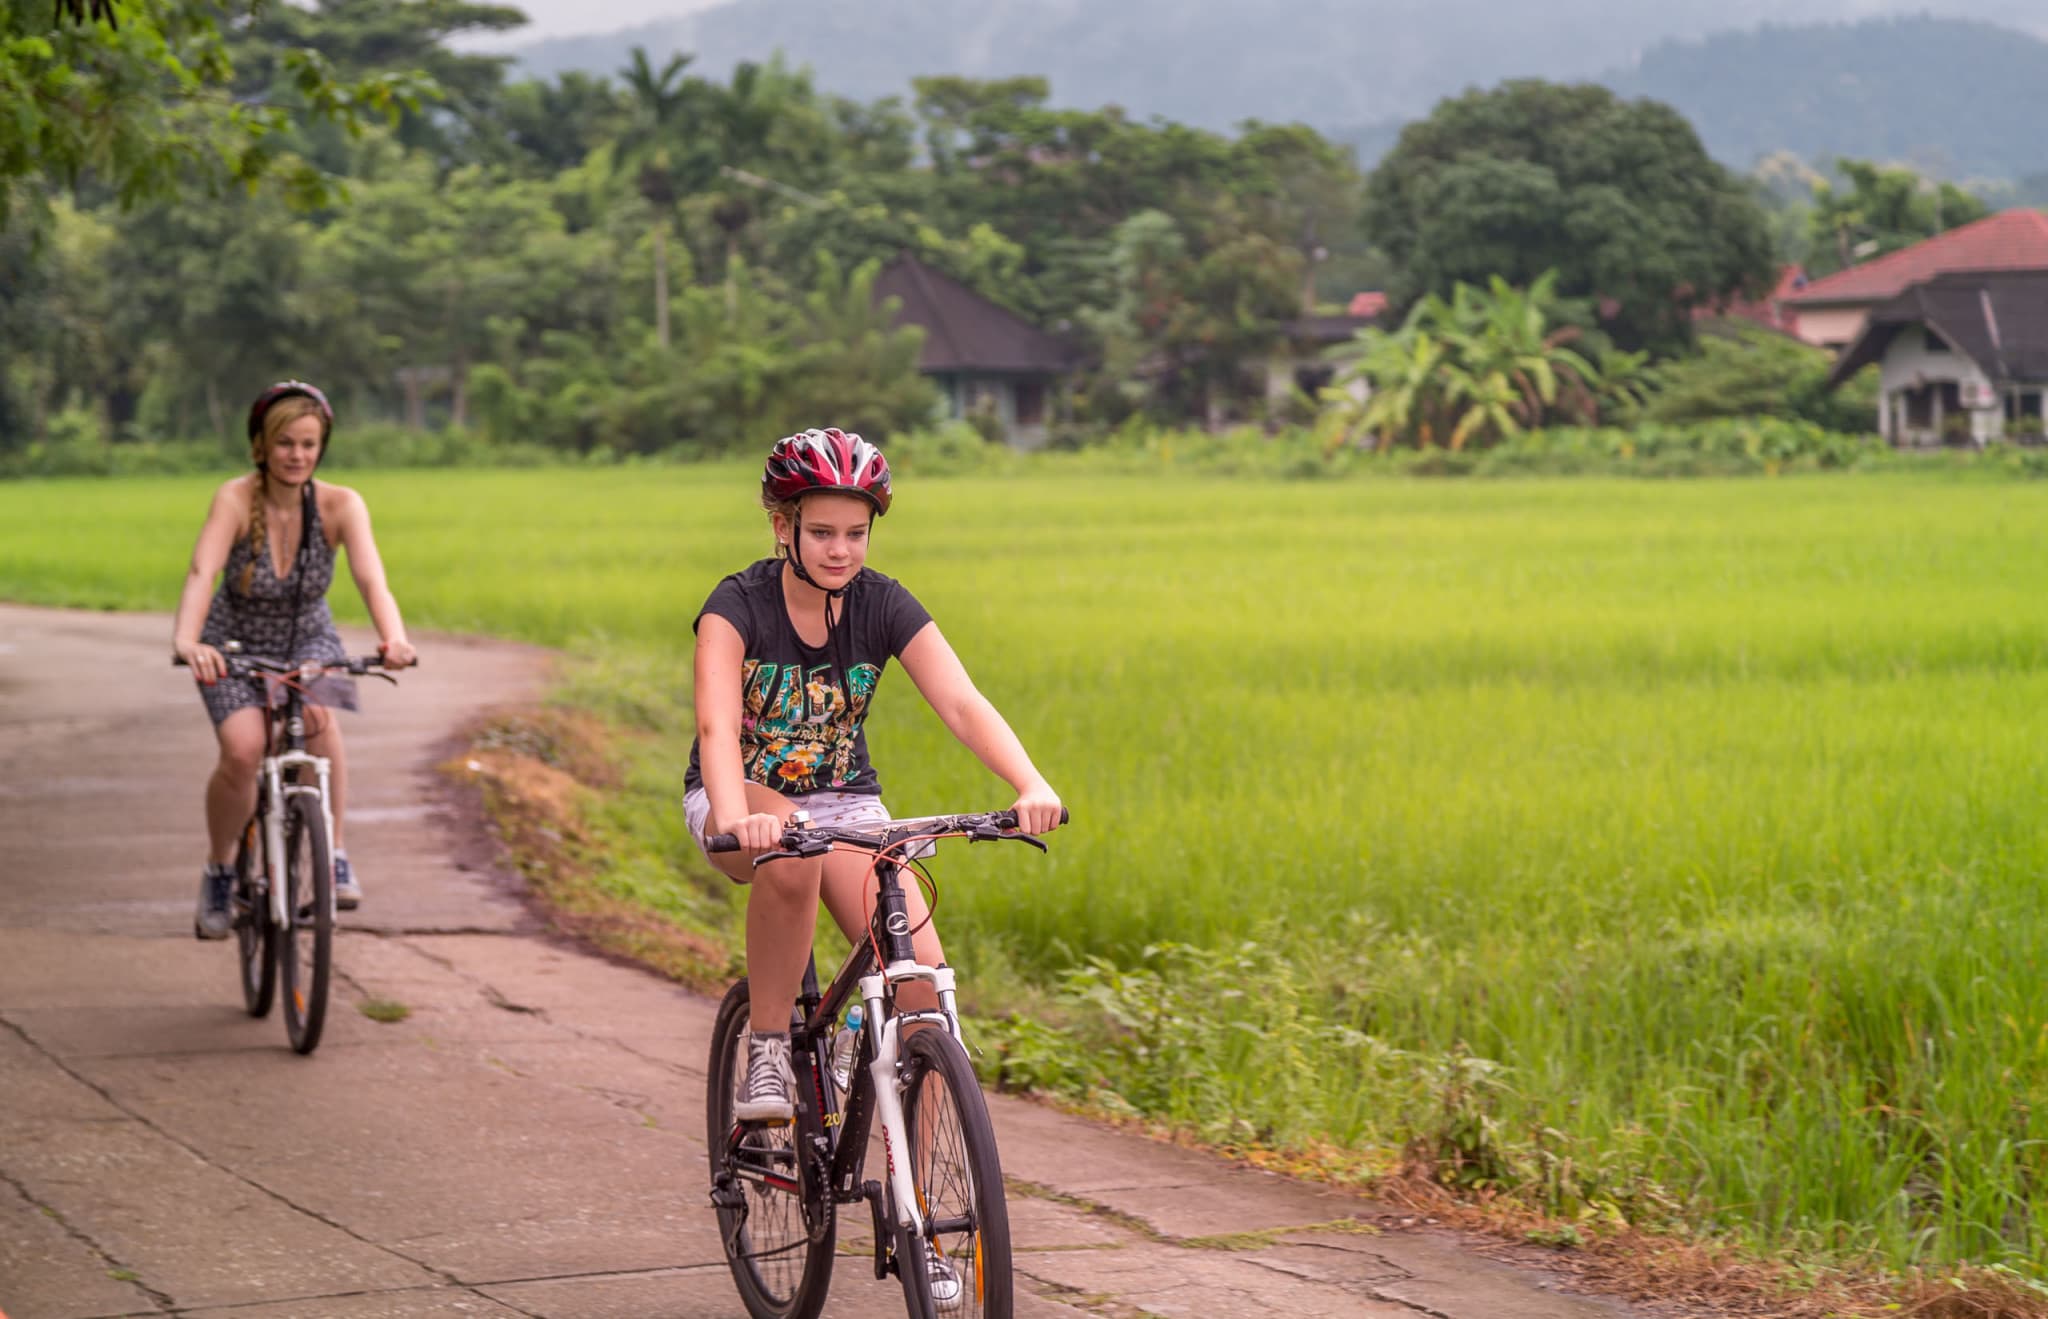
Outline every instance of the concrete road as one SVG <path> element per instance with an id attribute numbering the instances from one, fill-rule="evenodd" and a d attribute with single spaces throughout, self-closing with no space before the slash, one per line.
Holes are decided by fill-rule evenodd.
<path id="1" fill-rule="evenodd" d="M 338 985 L 324 1043 L 310 1059 L 289 1052 L 278 1015 L 254 1021 L 241 1010 L 231 946 L 190 937 L 212 737 L 188 677 L 168 666 L 168 619 L 0 606 L 0 1313 L 10 1319 L 179 1314 L 261 1319 L 468 1315 L 575 1319 L 740 1316 L 707 1203 L 701 1101 L 712 1001 L 543 935 L 509 881 L 460 847 L 433 771 L 456 727 L 479 710 L 535 696 L 547 657 L 519 646 L 430 637 L 401 689 L 365 684 L 363 713 L 347 720 L 353 779 L 350 846 L 369 895 L 337 941 Z M 1101 1129 L 1027 1103 L 994 1102 L 1017 1241 L 1021 1316 L 1434 1316 L 1438 1319 L 1612 1319 L 1633 1313 L 1615 1303 L 1566 1294 L 1556 1278 L 1447 1235 L 1374 1229 L 1375 1205 Z M 900 1315 L 900 1296 L 851 1252 L 841 1259 L 827 1315 Z M 371 997 L 409 1005 L 404 1022 L 380 1025 L 356 1009 Z M 852 1222 L 842 1251 L 865 1245 L 865 1225 Z"/>

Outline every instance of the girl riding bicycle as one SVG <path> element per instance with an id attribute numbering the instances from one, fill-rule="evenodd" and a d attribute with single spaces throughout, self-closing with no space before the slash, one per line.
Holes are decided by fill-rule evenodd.
<path id="1" fill-rule="evenodd" d="M 355 490 L 312 481 L 332 429 L 333 412 L 321 390 L 296 380 L 275 384 L 258 395 L 247 417 L 254 471 L 218 487 L 195 547 L 174 621 L 174 650 L 192 669 L 216 732 L 220 756 L 205 789 L 209 847 L 195 919 L 196 937 L 221 940 L 230 933 L 231 864 L 239 835 L 255 807 L 258 769 L 265 752 L 267 693 L 257 680 L 228 676 L 220 646 L 236 640 L 247 653 L 289 661 L 346 659 L 326 598 L 338 549 L 346 549 L 352 576 L 381 638 L 380 651 L 388 667 L 404 667 L 415 658 L 372 535 L 367 507 Z M 341 846 L 346 775 L 340 727 L 331 716 L 310 722 L 307 749 L 332 761 L 333 865 L 337 906 L 348 910 L 361 902 L 361 887 Z M 354 683 L 346 678 L 323 678 L 313 685 L 308 704 L 355 710 Z"/>
<path id="2" fill-rule="evenodd" d="M 747 1090 L 734 1112 L 741 1121 L 785 1121 L 793 1115 L 788 1026 L 811 946 L 820 899 L 850 940 L 863 937 L 870 859 L 849 852 L 751 865 L 751 857 L 774 849 L 787 817 L 800 808 L 819 826 L 855 826 L 889 819 L 863 730 L 882 670 L 893 656 L 951 732 L 1014 791 L 1020 829 L 1037 834 L 1057 827 L 1062 804 L 1003 717 L 977 689 L 931 616 L 899 582 L 865 567 L 872 525 L 891 505 L 891 479 L 884 455 L 858 435 L 825 428 L 787 437 L 772 447 L 759 495 L 775 532 L 776 554 L 720 581 L 696 618 L 695 699 L 697 737 L 686 779 L 685 818 L 700 847 L 711 834 L 734 834 L 742 850 L 706 856 L 735 882 L 749 883 L 746 938 L 751 1004 Z M 913 884 L 907 894 L 919 962 L 937 966 L 944 957 L 921 894 Z M 928 1008 L 914 997 L 927 986 L 904 986 L 905 1007 Z"/>

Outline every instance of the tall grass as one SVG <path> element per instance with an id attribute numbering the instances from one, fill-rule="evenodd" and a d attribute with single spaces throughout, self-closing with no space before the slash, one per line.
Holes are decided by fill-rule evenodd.
<path id="1" fill-rule="evenodd" d="M 983 854 L 940 865 L 949 938 L 1116 1011 L 1150 1003 L 1122 1038 L 1156 1044 L 1121 1073 L 1127 1099 L 1170 1116 L 1244 1121 L 1274 1139 L 1398 1140 L 1447 1092 L 1460 1047 L 1501 1067 L 1472 1080 L 1499 1140 L 1563 1149 L 1614 1187 L 1643 1178 L 1712 1223 L 1774 1242 L 1881 1254 L 1890 1261 L 2048 1263 L 2048 922 L 2038 916 L 2048 864 L 2047 488 L 1904 474 L 1732 482 L 1291 483 L 1074 472 L 1056 463 L 1003 481 L 906 480 L 870 560 L 918 592 L 1075 812 L 1049 859 Z M 411 624 L 675 658 L 680 683 L 694 612 L 716 577 L 760 554 L 768 541 L 742 467 L 359 475 Z M 167 609 L 210 483 L 169 480 L 0 485 L 0 598 Z M 898 679 L 885 684 L 871 734 L 898 811 L 1000 805 L 1004 795 Z M 1203 1032 L 1202 1018 L 1261 1022 L 1260 1032 Z"/>

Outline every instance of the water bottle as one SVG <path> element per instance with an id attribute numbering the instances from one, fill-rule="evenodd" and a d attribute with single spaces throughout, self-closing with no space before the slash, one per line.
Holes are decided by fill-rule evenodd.
<path id="1" fill-rule="evenodd" d="M 831 1052 L 830 1067 L 834 1082 L 842 1093 L 848 1090 L 853 1066 L 858 1050 L 859 1037 L 863 1021 L 863 1006 L 857 1001 L 850 1006 L 843 1026 L 835 1035 Z"/>

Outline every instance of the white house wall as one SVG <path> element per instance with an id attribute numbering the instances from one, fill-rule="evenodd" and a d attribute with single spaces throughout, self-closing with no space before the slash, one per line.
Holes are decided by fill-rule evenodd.
<path id="1" fill-rule="evenodd" d="M 1902 392 L 1918 385 L 1952 381 L 1958 383 L 1960 395 L 1967 401 L 1973 394 L 1988 401 L 1988 405 L 1969 408 L 1972 437 L 1979 446 L 2001 439 L 2004 425 L 2003 405 L 1991 381 L 1967 354 L 1953 348 L 1945 352 L 1930 352 L 1925 346 L 1925 334 L 1920 326 L 1906 326 L 1894 338 L 1881 363 L 1881 416 L 1885 437 L 1897 444 L 1903 420 Z"/>

